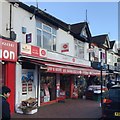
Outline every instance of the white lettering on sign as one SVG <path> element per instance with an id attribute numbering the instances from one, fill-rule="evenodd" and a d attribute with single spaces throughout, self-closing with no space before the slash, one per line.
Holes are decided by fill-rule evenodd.
<path id="1" fill-rule="evenodd" d="M 15 53 L 12 51 L 4 50 L 3 53 L 3 58 L 6 59 L 14 60 L 15 58 Z"/>
<path id="2" fill-rule="evenodd" d="M 14 47 L 14 44 L 6 42 L 2 42 L 2 45 L 5 46 L 10 47 Z"/>
<path id="3" fill-rule="evenodd" d="M 9 52 L 6 50 L 4 50 L 3 55 L 4 58 L 7 59 L 9 58 Z"/>
<path id="4" fill-rule="evenodd" d="M 14 61 L 15 57 L 15 53 L 12 51 L 10 51 L 10 59 L 13 59 Z"/>

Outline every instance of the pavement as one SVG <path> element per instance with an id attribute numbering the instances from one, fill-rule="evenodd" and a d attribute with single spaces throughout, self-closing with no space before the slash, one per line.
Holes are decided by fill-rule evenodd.
<path id="1" fill-rule="evenodd" d="M 16 113 L 12 115 L 12 118 L 16 118 L 18 120 L 18 118 L 22 119 L 33 118 L 31 119 L 36 118 L 89 118 L 99 120 L 97 119 L 101 117 L 101 112 L 100 103 L 96 101 L 89 100 L 75 99 L 67 99 L 66 99 L 64 104 L 64 102 L 60 103 L 56 103 L 49 105 L 43 106 L 42 105 L 39 109 L 37 113 L 31 115 L 19 114 Z"/>

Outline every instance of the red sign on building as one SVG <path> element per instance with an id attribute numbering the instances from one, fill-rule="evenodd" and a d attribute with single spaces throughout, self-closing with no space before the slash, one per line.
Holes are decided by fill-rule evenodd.
<path id="1" fill-rule="evenodd" d="M 10 41 L 2 39 L 1 37 L 0 39 L 0 60 L 9 61 L 16 62 L 17 60 L 17 43 L 15 42 Z"/>
<path id="2" fill-rule="evenodd" d="M 61 45 L 61 52 L 68 52 L 69 50 L 69 43 L 65 43 Z"/>
<path id="3" fill-rule="evenodd" d="M 40 53 L 39 47 L 33 46 L 31 46 L 31 55 L 37 57 L 41 56 L 39 55 Z"/>
<path id="4" fill-rule="evenodd" d="M 46 58 L 47 56 L 47 50 L 39 47 L 27 44 L 25 44 L 21 43 L 20 46 L 20 54 L 21 54 L 33 57 L 41 58 L 42 57 Z"/>

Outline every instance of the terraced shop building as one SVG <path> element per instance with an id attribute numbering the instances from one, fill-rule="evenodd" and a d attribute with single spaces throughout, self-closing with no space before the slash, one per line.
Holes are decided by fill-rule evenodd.
<path id="1" fill-rule="evenodd" d="M 38 102 L 38 106 L 51 103 L 56 102 L 60 99 L 60 93 L 61 91 L 65 93 L 65 97 L 69 98 L 73 97 L 74 88 L 77 88 L 78 78 L 82 76 L 87 79 L 91 76 L 100 75 L 99 70 L 92 69 L 89 59 L 89 53 L 86 51 L 89 47 L 89 43 L 91 35 L 88 24 L 85 22 L 72 24 L 72 25 L 66 23 L 33 6 L 28 6 L 23 3 L 19 2 L 9 3 L 11 2 L 5 2 L 1 4 L 2 14 L 3 12 L 2 26 L 3 28 L 1 34 L 6 37 L 10 37 L 10 32 L 14 36 L 16 36 L 14 42 L 17 42 L 17 47 L 18 45 L 17 51 L 18 55 L 17 56 L 17 60 L 15 72 L 15 82 L 10 84 L 13 85 L 12 89 L 14 89 L 14 95 L 13 99 L 14 106 L 12 107 L 13 111 L 15 107 L 16 111 L 19 105 L 20 105 L 21 101 L 25 100 L 31 97 L 33 98 L 37 98 Z M 105 74 L 107 73 L 102 73 Z"/>

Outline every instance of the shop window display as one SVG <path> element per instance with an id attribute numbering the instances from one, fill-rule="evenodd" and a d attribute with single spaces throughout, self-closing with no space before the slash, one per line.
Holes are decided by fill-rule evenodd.
<path id="1" fill-rule="evenodd" d="M 32 97 L 34 96 L 35 98 L 35 86 L 34 88 L 35 84 L 34 82 L 35 82 L 34 78 L 35 80 L 34 75 L 35 69 L 35 65 L 30 63 L 24 62 L 22 64 L 22 74 L 21 79 L 22 87 L 22 91 L 23 99 L 24 99 L 26 95 L 27 98 Z"/>
<path id="2" fill-rule="evenodd" d="M 24 95 L 28 93 L 28 92 L 32 92 L 32 88 L 34 80 L 34 70 L 32 71 L 28 70 L 30 69 L 26 69 L 24 70 L 23 68 L 22 73 L 22 94 Z"/>
<path id="3" fill-rule="evenodd" d="M 82 98 L 85 93 L 86 87 L 87 85 L 86 80 L 84 76 L 77 76 L 75 81 L 74 82 L 75 89 L 76 87 L 78 91 L 78 97 L 81 98 Z"/>
<path id="4" fill-rule="evenodd" d="M 37 112 L 38 104 L 38 102 L 36 94 L 36 90 L 35 77 L 34 72 L 35 74 L 35 65 L 30 63 L 23 62 L 22 65 L 22 69 L 21 84 L 22 88 L 18 88 L 18 89 L 22 89 L 22 95 L 20 100 L 20 104 L 16 105 L 17 106 L 16 111 L 17 113 L 32 114 L 36 112 Z"/>
<path id="5" fill-rule="evenodd" d="M 66 98 L 70 98 L 70 81 L 72 77 L 69 75 L 61 75 L 60 78 L 60 87 L 61 91 L 64 91 L 66 96 Z"/>
<path id="6" fill-rule="evenodd" d="M 40 93 L 41 99 L 41 103 L 46 102 L 48 102 L 56 99 L 56 74 L 48 73 L 42 73 L 41 76 L 40 85 L 41 85 L 40 89 L 41 87 Z"/>

